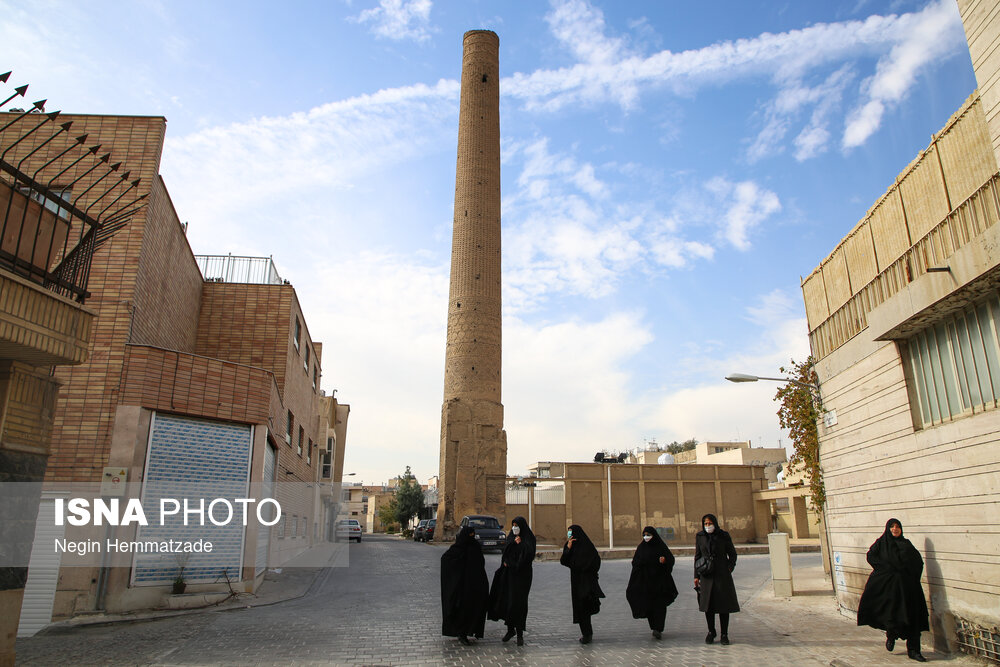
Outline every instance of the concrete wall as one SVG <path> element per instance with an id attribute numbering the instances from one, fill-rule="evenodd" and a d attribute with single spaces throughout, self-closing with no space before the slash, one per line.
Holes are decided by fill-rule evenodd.
<path id="1" fill-rule="evenodd" d="M 770 516 L 757 513 L 752 491 L 767 488 L 763 468 L 758 466 L 726 465 L 722 466 L 611 464 L 611 506 L 613 510 L 615 546 L 637 544 L 645 525 L 672 529 L 676 544 L 693 544 L 703 514 L 715 513 L 721 524 L 737 542 L 762 541 L 769 529 Z M 565 540 L 565 529 L 572 524 L 581 525 L 596 544 L 606 547 L 609 543 L 608 518 L 608 464 L 566 463 L 565 468 L 566 504 L 535 504 L 533 529 L 541 543 L 560 544 Z M 508 519 L 519 515 L 528 517 L 528 507 L 524 504 L 509 504 L 507 508 Z"/>

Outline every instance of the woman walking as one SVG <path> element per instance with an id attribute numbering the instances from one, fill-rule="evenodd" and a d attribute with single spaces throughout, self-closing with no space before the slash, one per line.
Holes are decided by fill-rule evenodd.
<path id="1" fill-rule="evenodd" d="M 579 624 L 581 631 L 580 643 L 587 644 L 592 641 L 593 632 L 591 617 L 600 611 L 600 598 L 606 597 L 599 585 L 599 573 L 601 558 L 595 546 L 580 526 L 574 524 L 569 527 L 560 562 L 570 569 L 571 593 L 573 616 L 573 622 Z"/>
<path id="2" fill-rule="evenodd" d="M 632 610 L 633 618 L 647 618 L 654 639 L 661 639 L 664 628 L 667 608 L 678 596 L 678 591 L 672 577 L 672 569 L 675 563 L 675 558 L 654 527 L 648 526 L 642 530 L 642 541 L 637 547 L 632 560 L 632 570 L 626 593 L 626 597 Z"/>
<path id="3" fill-rule="evenodd" d="M 442 631 L 443 636 L 458 637 L 459 643 L 470 645 L 468 635 L 483 638 L 489 592 L 489 584 L 485 568 L 485 560 L 480 545 L 476 542 L 474 528 L 465 527 L 456 535 L 455 542 L 441 557 L 441 575 Z"/>
<path id="4" fill-rule="evenodd" d="M 893 651 L 897 638 L 905 638 L 908 658 L 920 662 L 926 661 L 920 650 L 920 632 L 929 630 L 928 610 L 920 582 L 923 566 L 922 558 L 917 550 L 908 539 L 904 538 L 901 523 L 896 518 L 890 518 L 881 537 L 874 542 L 867 553 L 867 561 L 874 568 L 867 581 L 859 603 L 857 618 L 857 625 L 867 625 L 886 632 L 885 646 L 888 651 Z"/>
<path id="5" fill-rule="evenodd" d="M 720 527 L 717 518 L 712 514 L 705 514 L 702 519 L 703 529 L 696 534 L 695 570 L 694 585 L 698 593 L 700 611 L 705 613 L 708 629 L 708 633 L 704 641 L 708 644 L 713 643 L 716 636 L 715 614 L 718 614 L 721 627 L 721 645 L 729 645 L 729 614 L 739 612 L 739 606 L 732 574 L 737 559 L 737 555 L 730 535 Z"/>
<path id="6" fill-rule="evenodd" d="M 501 640 L 506 642 L 516 635 L 518 646 L 522 646 L 528 608 L 528 598 L 532 581 L 532 563 L 535 557 L 536 543 L 535 537 L 527 523 L 523 517 L 515 517 L 502 556 L 501 566 L 497 570 L 494 576 L 490 593 L 489 619 L 494 620 L 505 620 L 507 631 Z"/>

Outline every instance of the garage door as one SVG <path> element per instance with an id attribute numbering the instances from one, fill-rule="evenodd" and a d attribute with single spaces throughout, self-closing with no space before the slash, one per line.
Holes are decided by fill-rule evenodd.
<path id="1" fill-rule="evenodd" d="M 50 498 L 43 498 L 39 508 L 33 545 L 17 634 L 18 637 L 32 636 L 51 622 L 54 598 L 59 574 L 61 554 L 51 547 L 55 540 L 64 538 L 65 526 L 55 526 L 54 509 L 54 500 Z"/>

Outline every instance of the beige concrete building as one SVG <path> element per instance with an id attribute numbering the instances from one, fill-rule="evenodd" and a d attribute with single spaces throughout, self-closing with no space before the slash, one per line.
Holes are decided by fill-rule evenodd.
<path id="1" fill-rule="evenodd" d="M 769 448 L 765 447 L 752 447 L 750 441 L 739 441 L 735 442 L 706 442 L 697 444 L 695 449 L 686 451 L 673 455 L 675 464 L 730 465 L 751 465 L 764 467 L 766 480 L 771 484 L 777 483 L 777 475 L 787 463 L 787 451 L 782 447 Z"/>
<path id="2" fill-rule="evenodd" d="M 1000 614 L 1000 543 L 995 530 L 1000 502 L 1000 411 L 1000 236 L 1000 177 L 984 103 L 974 92 L 831 253 L 802 283 L 810 337 L 826 413 L 819 427 L 821 457 L 827 493 L 826 519 L 838 600 L 846 613 L 853 613 L 870 570 L 864 554 L 890 517 L 897 517 L 925 560 L 924 581 L 935 639 L 939 645 L 969 636 L 971 626 L 995 627 Z"/>

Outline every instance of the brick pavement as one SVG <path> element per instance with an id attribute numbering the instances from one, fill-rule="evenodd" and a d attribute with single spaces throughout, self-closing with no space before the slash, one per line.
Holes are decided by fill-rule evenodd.
<path id="1" fill-rule="evenodd" d="M 608 596 L 595 622 L 594 644 L 580 646 L 578 628 L 571 623 L 568 571 L 557 563 L 537 563 L 524 647 L 499 642 L 504 626 L 488 621 L 485 638 L 470 648 L 440 636 L 439 567 L 440 547 L 388 538 L 372 538 L 351 547 L 350 567 L 323 570 L 308 594 L 283 603 L 251 609 L 217 610 L 138 623 L 55 629 L 17 643 L 19 665 L 156 665 L 653 665 L 831 665 L 838 667 L 911 664 L 900 646 L 892 656 L 883 649 L 878 633 L 840 615 L 831 595 L 809 595 L 781 601 L 770 594 L 767 557 L 744 556 L 736 570 L 736 582 L 744 611 L 731 617 L 732 646 L 704 645 L 704 616 L 699 613 L 689 579 L 689 558 L 679 559 L 675 577 L 682 596 L 669 608 L 663 640 L 652 639 L 645 621 L 632 619 L 623 595 L 629 572 L 628 560 L 608 560 L 602 565 L 601 584 Z M 926 657 L 960 667 L 985 664 L 969 657 L 934 654 L 927 646 Z M 793 555 L 797 572 L 817 568 L 818 555 Z M 491 576 L 500 557 L 487 555 L 487 569 Z"/>

